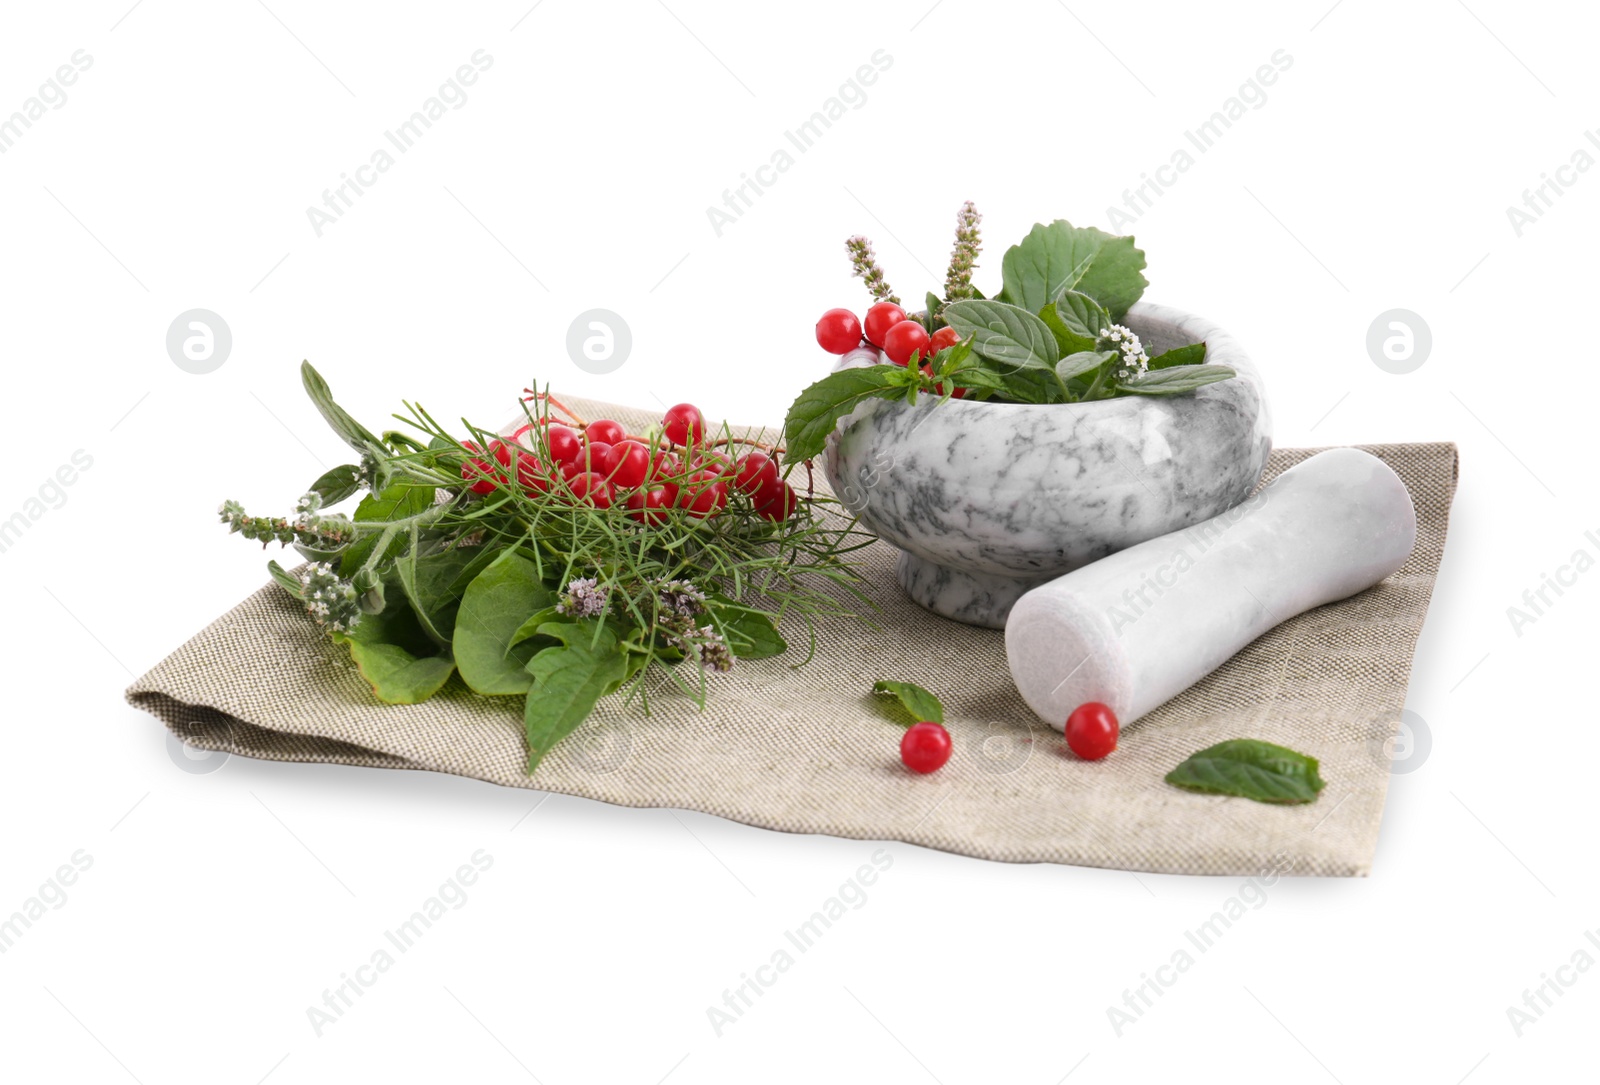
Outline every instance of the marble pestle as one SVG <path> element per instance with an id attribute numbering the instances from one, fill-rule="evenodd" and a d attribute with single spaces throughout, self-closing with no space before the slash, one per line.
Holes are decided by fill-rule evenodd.
<path id="1" fill-rule="evenodd" d="M 1399 569 L 1415 544 L 1416 516 L 1405 485 L 1383 461 L 1354 448 L 1325 450 L 1287 471 L 1243 503 L 1201 524 L 1131 546 L 1025 593 L 1011 609 L 1005 628 L 1009 667 L 1022 697 L 1044 721 L 1060 731 L 1072 709 L 1090 700 L 1108 704 L 1125 726 L 1194 684 L 1270 628 L 1308 609 L 1357 594 Z"/>

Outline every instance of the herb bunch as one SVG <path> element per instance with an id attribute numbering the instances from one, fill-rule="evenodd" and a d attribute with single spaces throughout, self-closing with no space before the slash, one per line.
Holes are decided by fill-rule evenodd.
<path id="1" fill-rule="evenodd" d="M 1150 358 L 1136 334 L 1120 322 L 1145 289 L 1145 255 L 1131 236 L 1120 237 L 1060 220 L 1037 225 L 1002 257 L 1001 288 L 990 300 L 971 284 L 981 251 L 980 215 L 969 200 L 959 211 L 944 297 L 928 291 L 923 309 L 909 314 L 893 308 L 891 320 L 916 321 L 914 341 L 927 345 L 895 357 L 896 364 L 852 364 L 807 387 L 791 405 L 784 428 L 790 463 L 808 459 L 819 453 L 838 420 L 867 398 L 901 399 L 914 404 L 920 394 L 1028 404 L 1067 404 L 1127 396 L 1168 396 L 1184 394 L 1237 375 L 1231 367 L 1205 363 L 1205 343 L 1186 345 Z M 899 301 L 867 238 L 857 236 L 845 243 L 854 274 L 866 284 L 877 309 Z M 889 337 L 873 338 L 873 311 L 868 312 L 868 345 L 882 348 Z M 853 347 L 840 342 L 839 353 Z"/>
<path id="2" fill-rule="evenodd" d="M 231 531 L 263 543 L 292 544 L 308 563 L 294 572 L 270 561 L 270 575 L 351 658 L 379 700 L 397 705 L 425 702 L 455 676 L 479 695 L 522 697 L 530 774 L 550 748 L 587 718 L 602 697 L 618 694 L 646 710 L 663 689 L 679 691 L 703 706 L 717 676 L 741 661 L 776 656 L 788 650 L 779 626 L 793 620 L 814 644 L 815 620 L 868 605 L 848 555 L 872 541 L 825 498 L 811 493 L 784 519 L 762 514 L 753 498 L 734 489 L 716 517 L 697 516 L 684 507 L 652 510 L 648 523 L 578 498 L 556 475 L 530 486 L 518 460 L 503 472 L 484 473 L 482 451 L 506 439 L 463 421 L 464 439 L 453 435 L 417 403 L 394 417 L 409 429 L 374 434 L 338 406 L 322 376 L 306 362 L 301 373 L 306 391 L 336 434 L 359 454 L 359 462 L 334 468 L 315 481 L 287 517 L 252 517 L 235 501 L 224 502 L 218 514 Z M 545 437 L 553 423 L 585 424 L 548 393 L 532 392 L 520 401 L 526 421 L 515 455 L 535 464 L 555 464 Z M 767 446 L 757 437 L 736 437 L 726 428 L 699 437 L 705 447 L 675 451 L 715 457 L 718 449 Z M 645 439 L 654 452 L 669 456 L 672 443 L 655 433 Z M 350 515 L 328 510 L 365 490 Z"/>

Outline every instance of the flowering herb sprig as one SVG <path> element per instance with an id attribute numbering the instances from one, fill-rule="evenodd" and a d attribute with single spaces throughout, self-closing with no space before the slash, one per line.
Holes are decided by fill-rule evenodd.
<path id="1" fill-rule="evenodd" d="M 924 309 L 910 313 L 887 303 L 886 282 L 866 238 L 856 237 L 847 242 L 856 274 L 866 280 L 875 303 L 864 321 L 866 339 L 889 357 L 885 364 L 850 363 L 804 389 L 791 405 L 784 427 L 789 462 L 803 462 L 820 453 L 838 420 L 868 398 L 900 399 L 914 404 L 921 395 L 1029 404 L 1069 404 L 1117 397 L 1182 395 L 1237 375 L 1229 366 L 1205 363 L 1205 343 L 1183 345 L 1151 358 L 1136 333 L 1122 321 L 1146 288 L 1144 254 L 1130 237 L 1117 237 L 1093 227 L 1078 228 L 1063 220 L 1037 225 L 1002 257 L 1000 290 L 988 299 L 973 286 L 972 275 L 981 252 L 980 215 L 970 200 L 957 213 L 956 239 L 945 281 L 945 298 L 928 292 Z M 818 325 L 818 343 L 838 355 L 856 351 L 862 326 L 849 311 L 831 310 Z"/>
<path id="2" fill-rule="evenodd" d="M 851 260 L 854 275 L 862 279 L 875 300 L 898 304 L 900 300 L 889 285 L 881 268 L 878 264 L 871 242 L 863 236 L 857 235 L 846 240 L 846 248 Z"/>
<path id="3" fill-rule="evenodd" d="M 555 431 L 584 424 L 547 392 L 530 391 L 520 402 L 525 422 L 516 439 L 467 424 L 459 439 L 416 404 L 395 417 L 413 432 L 385 431 L 381 437 L 349 417 L 309 363 L 301 367 L 306 391 L 334 430 L 358 455 L 315 481 L 289 517 L 250 517 L 236 501 L 225 501 L 218 514 L 231 531 L 260 542 L 293 545 L 310 562 L 296 571 L 268 563 L 275 582 L 305 609 L 307 617 L 347 651 L 377 697 L 388 704 L 423 702 L 455 678 L 480 696 L 521 696 L 530 774 L 556 742 L 577 727 L 604 697 L 648 712 L 652 698 L 675 693 L 704 705 L 711 681 L 740 662 L 780 655 L 788 648 L 779 626 L 792 620 L 812 634 L 818 616 L 852 613 L 851 602 L 866 603 L 848 554 L 872 541 L 831 500 L 812 494 L 800 499 L 776 477 L 765 452 L 777 450 L 723 427 L 718 432 L 675 432 L 672 424 L 629 439 L 678 466 L 661 469 L 660 487 L 682 487 L 686 499 L 663 507 L 597 503 L 593 483 L 586 487 L 543 466 L 556 463 Z M 719 489 L 711 508 L 699 501 L 709 469 L 731 470 L 726 451 L 753 448 L 765 450 L 740 462 L 771 471 L 778 488 Z M 366 490 L 350 515 L 327 510 Z"/>

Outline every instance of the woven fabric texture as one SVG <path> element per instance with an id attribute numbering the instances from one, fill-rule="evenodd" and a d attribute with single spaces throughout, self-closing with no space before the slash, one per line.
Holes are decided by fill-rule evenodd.
<path id="1" fill-rule="evenodd" d="M 225 614 L 135 682 L 126 695 L 192 746 L 268 759 L 433 770 L 630 806 L 693 809 L 772 830 L 901 841 L 997 861 L 1064 863 L 1155 872 L 1248 876 L 1271 870 L 1305 875 L 1364 876 L 1374 854 L 1390 773 L 1384 746 L 1398 727 L 1414 650 L 1441 559 L 1459 462 L 1453 444 L 1361 445 L 1390 465 L 1407 484 L 1418 512 L 1418 543 L 1405 566 L 1376 588 L 1281 623 L 1192 688 L 1126 729 L 1116 755 L 1091 765 L 1064 753 L 1061 738 L 1025 707 L 1010 680 L 1001 632 L 949 622 L 910 603 L 894 579 L 895 550 L 880 542 L 859 553 L 868 593 L 882 608 L 873 628 L 847 619 L 821 623 L 816 657 L 796 670 L 788 658 L 741 662 L 719 677 L 703 712 L 686 698 L 653 697 L 650 716 L 611 697 L 527 777 L 519 699 L 474 696 L 456 680 L 424 705 L 388 706 L 377 702 L 342 650 L 327 640 L 279 588 L 269 584 Z M 1205 745 L 1238 736 L 1278 742 L 1317 757 L 1328 785 L 1316 803 L 1290 808 L 1182 792 L 1162 782 L 1171 767 Z M 957 752 L 948 765 L 930 776 L 911 775 L 898 763 L 898 731 L 869 691 L 875 679 L 915 681 L 941 695 Z M 653 420 L 639 411 L 568 400 L 585 417 L 609 416 L 639 428 Z M 1282 448 L 1271 455 L 1267 480 L 1319 450 Z"/>

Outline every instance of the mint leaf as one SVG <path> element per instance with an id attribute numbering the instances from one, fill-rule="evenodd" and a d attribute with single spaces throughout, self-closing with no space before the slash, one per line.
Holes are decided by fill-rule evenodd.
<path id="1" fill-rule="evenodd" d="M 268 571 L 274 581 L 293 598 L 297 601 L 303 601 L 303 586 L 298 578 L 287 572 L 275 559 L 268 562 Z"/>
<path id="2" fill-rule="evenodd" d="M 848 369 L 833 373 L 803 390 L 789 407 L 784 426 L 786 449 L 785 460 L 792 464 L 813 458 L 825 449 L 826 440 L 841 419 L 868 397 L 897 397 L 903 384 L 904 367 L 892 365 L 874 366 Z"/>
<path id="3" fill-rule="evenodd" d="M 1074 331 L 1063 319 L 1055 304 L 1048 304 L 1039 310 L 1038 314 L 1050 330 L 1056 339 L 1061 356 L 1093 350 L 1097 343 L 1097 338 L 1087 334 L 1084 328 Z"/>
<path id="4" fill-rule="evenodd" d="M 1024 240 L 1007 251 L 1002 262 L 1003 288 L 1000 299 L 1036 312 L 1056 299 L 1063 289 L 1075 289 L 1091 296 L 1108 309 L 1113 319 L 1118 320 L 1141 295 L 1147 283 L 1141 273 L 1146 264 L 1143 252 L 1135 247 L 1133 237 L 1118 237 L 1095 228 L 1076 228 L 1065 220 L 1057 220 L 1048 225 L 1036 224 Z"/>
<path id="5" fill-rule="evenodd" d="M 991 301 L 964 300 L 947 305 L 944 311 L 945 320 L 963 339 L 972 337 L 974 351 L 992 363 L 1017 368 L 1051 368 L 1060 356 L 1056 341 L 1049 327 L 1031 311 L 1013 304 Z"/>
<path id="6" fill-rule="evenodd" d="M 346 464 L 332 468 L 310 485 L 310 491 L 315 492 L 321 497 L 324 507 L 335 505 L 353 495 L 360 489 L 360 469 L 355 465 Z"/>
<path id="7" fill-rule="evenodd" d="M 556 622 L 545 623 L 538 632 L 562 640 L 562 644 L 545 648 L 527 662 L 526 669 L 533 679 L 525 706 L 525 728 L 529 752 L 528 771 L 531 775 L 546 752 L 588 717 L 600 697 L 617 688 L 629 673 L 629 665 L 614 633 L 602 623 L 590 621 L 576 623 Z"/>
<path id="8" fill-rule="evenodd" d="M 1116 356 L 1116 351 L 1086 351 L 1069 355 L 1056 365 L 1056 374 L 1064 382 L 1096 371 L 1107 361 Z"/>
<path id="9" fill-rule="evenodd" d="M 942 724 L 944 718 L 942 705 L 938 698 L 928 690 L 912 683 L 882 680 L 874 683 L 872 689 L 874 693 L 893 696 L 913 718 L 913 722 L 929 721 Z"/>
<path id="10" fill-rule="evenodd" d="M 1236 739 L 1222 742 L 1195 753 L 1166 775 L 1165 780 L 1174 786 L 1194 792 L 1242 797 L 1265 803 L 1292 804 L 1313 802 L 1325 785 L 1319 774 L 1317 760 L 1285 747 L 1253 739 Z"/>
<path id="11" fill-rule="evenodd" d="M 469 688 L 482 695 L 511 695 L 526 692 L 532 682 L 525 667 L 538 645 L 513 642 L 527 615 L 553 604 L 554 596 L 539 578 L 535 564 L 509 549 L 499 559 L 479 573 L 467 587 L 456 618 L 452 643 L 458 667 Z"/>
<path id="12" fill-rule="evenodd" d="M 1229 367 L 1220 365 L 1184 365 L 1150 371 L 1137 377 L 1115 383 L 1117 389 L 1125 393 L 1154 396 L 1175 395 L 1191 392 L 1205 385 L 1236 377 L 1236 371 Z"/>
<path id="13" fill-rule="evenodd" d="M 1070 289 L 1062 292 L 1056 299 L 1053 306 L 1054 311 L 1065 327 L 1076 337 L 1086 338 L 1096 343 L 1114 323 L 1109 313 L 1092 297 L 1084 293 Z"/>
<path id="14" fill-rule="evenodd" d="M 1156 370 L 1179 366 L 1197 365 L 1203 362 L 1206 355 L 1206 344 L 1204 342 L 1175 348 L 1153 358 L 1149 363 L 1149 370 Z"/>
<path id="15" fill-rule="evenodd" d="M 303 362 L 301 372 L 304 389 L 325 420 L 339 437 L 357 451 L 366 452 L 370 446 L 383 449 L 380 439 L 356 421 L 333 401 L 331 391 L 326 382 L 309 362 Z"/>
<path id="16" fill-rule="evenodd" d="M 464 548 L 458 547 L 420 556 L 415 529 L 413 529 L 411 548 L 396 561 L 396 571 L 403 591 L 427 633 L 441 645 L 451 644 L 457 614 L 463 595 L 463 586 L 458 586 L 461 576 L 481 557 L 484 547 Z"/>
<path id="17" fill-rule="evenodd" d="M 348 646 L 352 660 L 379 700 L 389 704 L 414 704 L 424 702 L 443 686 L 456 667 L 448 649 L 440 651 L 427 636 L 413 611 L 403 601 L 388 605 L 381 613 L 365 615 L 349 633 L 330 633 L 332 641 Z"/>
<path id="18" fill-rule="evenodd" d="M 433 503 L 435 490 L 431 487 L 407 483 L 396 483 L 376 494 L 370 494 L 363 498 L 352 515 L 352 519 L 359 523 L 383 523 L 406 519 L 427 510 Z M 340 570 L 342 576 L 350 577 L 365 563 L 379 540 L 380 532 L 375 530 L 346 548 L 341 559 Z M 389 545 L 387 552 L 379 561 L 386 561 L 398 554 L 407 542 L 403 537 L 395 536 Z"/>
<path id="19" fill-rule="evenodd" d="M 767 658 L 781 654 L 787 650 L 787 644 L 777 629 L 770 615 L 752 608 L 742 606 L 723 596 L 713 595 L 706 603 L 716 625 L 736 658 L 743 659 Z"/>

